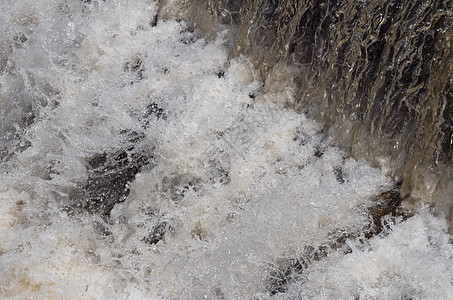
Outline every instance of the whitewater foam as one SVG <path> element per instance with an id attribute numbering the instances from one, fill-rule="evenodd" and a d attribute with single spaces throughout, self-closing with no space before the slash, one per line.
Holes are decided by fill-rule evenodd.
<path id="1" fill-rule="evenodd" d="M 292 97 L 290 87 L 265 95 L 250 63 L 243 56 L 227 62 L 227 29 L 210 42 L 188 31 L 183 22 L 172 20 L 152 22 L 159 9 L 153 1 L 48 1 L 36 3 L 32 1 L 8 2 L 2 6 L 3 43 L 12 42 L 17 32 L 23 32 L 27 40 L 4 55 L 11 68 L 1 73 L 2 103 L 15 109 L 2 112 L 2 132 L 9 154 L 3 158 L 0 191 L 1 206 L 0 231 L 0 292 L 3 298 L 132 299 L 164 299 L 343 298 L 358 297 L 362 299 L 448 297 L 452 292 L 451 279 L 452 247 L 443 221 L 426 210 L 405 221 L 399 220 L 387 231 L 364 242 L 360 240 L 360 232 L 369 222 L 368 209 L 374 196 L 393 187 L 391 179 L 362 160 L 349 159 L 342 150 L 330 146 L 319 124 L 284 106 Z M 272 293 L 272 277 L 291 259 L 299 258 L 308 247 L 317 248 L 346 232 L 345 250 L 332 250 L 326 256 L 315 259 L 279 293 Z M 106 184 L 119 191 L 107 197 L 98 186 Z M 90 201 L 113 203 L 97 211 L 101 204 L 85 207 Z M 111 178 L 121 178 L 122 173 L 132 179 L 126 183 Z M 35 117 L 29 122 L 23 119 L 30 112 Z M 79 188 L 92 190 L 82 193 Z"/>

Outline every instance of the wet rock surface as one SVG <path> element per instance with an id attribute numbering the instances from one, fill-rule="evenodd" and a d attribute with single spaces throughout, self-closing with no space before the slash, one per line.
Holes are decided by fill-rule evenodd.
<path id="1" fill-rule="evenodd" d="M 87 167 L 88 176 L 87 180 L 77 183 L 77 187 L 69 192 L 69 202 L 65 209 L 71 214 L 78 212 L 85 212 L 94 213 L 108 219 L 115 204 L 125 201 L 130 192 L 129 185 L 144 166 L 152 165 L 153 157 L 151 149 L 145 150 L 137 150 L 137 144 L 143 139 L 143 135 L 134 132 L 129 134 L 126 143 L 129 145 L 126 150 L 120 150 L 107 153 L 102 153 L 96 154 L 87 159 Z"/>
<path id="2" fill-rule="evenodd" d="M 373 199 L 374 205 L 368 208 L 369 222 L 360 232 L 349 230 L 340 230 L 331 234 L 325 239 L 328 241 L 316 247 L 307 245 L 300 256 L 296 258 L 291 258 L 278 261 L 274 264 L 275 268 L 271 272 L 267 284 L 267 290 L 272 295 L 287 292 L 289 284 L 299 281 L 304 281 L 304 276 L 309 270 L 312 265 L 326 258 L 333 252 L 341 252 L 346 255 L 351 252 L 351 248 L 347 245 L 347 240 L 352 239 L 356 239 L 363 244 L 368 240 L 378 235 L 388 234 L 392 227 L 398 219 L 405 220 L 412 216 L 401 209 L 402 199 L 399 192 L 400 184 L 394 188 L 378 195 Z"/>

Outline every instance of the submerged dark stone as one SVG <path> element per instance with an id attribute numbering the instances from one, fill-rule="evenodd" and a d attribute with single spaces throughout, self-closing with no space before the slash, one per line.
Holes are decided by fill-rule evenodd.
<path id="1" fill-rule="evenodd" d="M 166 115 L 164 109 L 160 107 L 158 103 L 154 102 L 153 102 L 147 106 L 144 113 L 139 119 L 142 123 L 142 125 L 145 129 L 149 127 L 152 116 L 158 120 L 162 118 L 166 120 Z"/>
<path id="2" fill-rule="evenodd" d="M 201 178 L 194 177 L 189 174 L 172 174 L 169 176 L 167 176 L 162 179 L 162 192 L 168 198 L 176 203 L 182 201 L 186 194 L 190 191 L 196 192 L 200 191 L 202 182 Z"/>
<path id="3" fill-rule="evenodd" d="M 344 174 L 343 176 L 343 171 L 341 167 L 338 167 L 334 168 L 334 174 L 337 181 L 338 182 L 341 184 L 343 184 L 345 181 Z"/>
<path id="4" fill-rule="evenodd" d="M 25 34 L 23 33 L 22 33 L 15 35 L 13 38 L 13 40 L 17 43 L 22 44 L 26 42 L 28 40 Z"/>
<path id="5" fill-rule="evenodd" d="M 361 244 L 377 235 L 385 234 L 391 230 L 391 226 L 397 222 L 398 218 L 405 220 L 411 216 L 403 212 L 401 208 L 402 200 L 399 192 L 400 184 L 391 189 L 378 195 L 373 199 L 373 205 L 368 208 L 369 222 L 365 227 L 360 230 L 339 230 L 326 238 L 326 242 L 316 247 L 307 245 L 299 257 L 286 259 L 276 264 L 276 268 L 271 271 L 267 284 L 267 290 L 272 295 L 287 292 L 289 284 L 298 281 L 303 281 L 305 272 L 309 272 L 310 266 L 326 258 L 330 253 L 340 251 L 346 254 L 351 253 L 351 249 L 346 242 L 350 239 L 357 239 Z"/>
<path id="6" fill-rule="evenodd" d="M 353 238 L 353 235 L 345 231 L 341 231 L 331 236 L 327 237 L 328 242 L 317 247 L 313 247 L 308 245 L 304 247 L 302 254 L 298 257 L 285 259 L 277 263 L 277 267 L 271 271 L 267 284 L 267 291 L 272 295 L 287 292 L 289 284 L 299 281 L 303 281 L 305 273 L 308 272 L 309 267 L 313 264 L 320 261 L 325 258 L 334 251 L 341 251 L 346 254 L 351 252 L 350 248 L 346 244 L 347 239 Z"/>
<path id="7" fill-rule="evenodd" d="M 365 238 L 369 239 L 374 236 L 382 233 L 385 229 L 389 229 L 393 222 L 392 220 L 401 217 L 404 221 L 412 215 L 408 214 L 403 211 L 401 206 L 403 199 L 400 195 L 399 191 L 400 185 L 397 185 L 395 188 L 382 193 L 376 196 L 373 200 L 375 204 L 369 208 L 369 215 L 371 221 L 366 228 L 364 234 Z"/>
<path id="8" fill-rule="evenodd" d="M 138 81 L 143 80 L 146 69 L 142 58 L 140 54 L 136 54 L 131 60 L 125 62 L 123 66 L 123 71 L 129 73 L 133 74 L 135 80 Z M 135 83 L 132 80 L 131 84 Z"/>
<path id="9" fill-rule="evenodd" d="M 129 184 L 135 179 L 136 174 L 140 172 L 141 168 L 150 164 L 153 159 L 152 152 L 138 149 L 137 144 L 142 140 L 143 136 L 136 133 L 130 133 L 126 142 L 126 149 L 115 151 L 108 153 L 98 153 L 87 159 L 87 167 L 88 177 L 85 181 L 77 183 L 76 188 L 72 189 L 69 194 L 69 200 L 64 209 L 71 214 L 78 212 L 85 212 L 97 214 L 108 219 L 111 211 L 116 204 L 125 201 L 130 192 Z"/>
<path id="10" fill-rule="evenodd" d="M 159 223 L 154 227 L 152 229 L 148 236 L 147 236 L 142 239 L 145 243 L 150 244 L 156 244 L 164 238 L 166 233 L 171 230 L 171 226 L 166 222 L 162 222 L 160 223 Z"/>
<path id="11" fill-rule="evenodd" d="M 314 156 L 320 158 L 321 158 L 324 153 L 323 149 L 322 149 L 318 147 L 318 149 L 317 147 L 314 153 Z"/>

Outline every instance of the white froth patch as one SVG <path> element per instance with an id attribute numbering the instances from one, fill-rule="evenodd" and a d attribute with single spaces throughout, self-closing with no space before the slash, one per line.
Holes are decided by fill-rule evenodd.
<path id="1" fill-rule="evenodd" d="M 105 285 L 115 277 L 96 263 L 95 250 L 88 254 L 87 249 L 81 249 L 74 245 L 74 241 L 81 242 L 87 242 L 86 233 L 81 235 L 84 230 L 82 224 L 75 224 L 63 216 L 59 218 L 54 217 L 43 224 L 35 224 L 31 214 L 43 214 L 43 211 L 29 209 L 30 196 L 24 192 L 20 194 L 11 191 L 1 193 L 0 197 L 1 203 L 0 246 L 0 294 L 3 299 L 32 299 L 36 298 L 57 299 L 71 299 L 76 295 L 88 298 L 105 298 L 104 291 L 92 287 L 89 292 L 87 288 L 91 285 Z"/>
<path id="2" fill-rule="evenodd" d="M 171 20 L 151 26 L 158 5 L 153 1 L 65 1 L 9 2 L 0 8 L 6 30 L 0 34 L 8 42 L 20 31 L 27 35 L 27 41 L 8 52 L 8 64 L 15 67 L 0 76 L 7 95 L 21 95 L 1 98 L 9 105 L 3 110 L 9 123 L 21 123 L 24 107 L 31 106 L 36 120 L 24 130 L 23 137 L 31 146 L 15 153 L 9 162 L 10 168 L 0 175 L 0 297 L 15 299 L 33 298 L 44 299 L 244 299 L 271 297 L 266 289 L 271 275 L 281 260 L 298 257 L 306 246 L 318 247 L 333 233 L 340 231 L 358 232 L 368 221 L 366 210 L 372 196 L 392 187 L 391 180 L 365 162 L 347 158 L 341 150 L 327 145 L 318 124 L 282 105 L 293 101 L 290 88 L 281 88 L 263 95 L 250 63 L 243 56 L 228 62 L 223 31 L 214 41 L 208 42 L 187 31 L 184 24 Z M 373 238 L 365 248 L 350 240 L 354 251 L 346 255 L 336 253 L 310 266 L 306 273 L 307 281 L 290 283 L 289 292 L 274 296 L 282 299 L 303 296 L 325 298 L 362 296 L 366 299 L 380 297 L 379 291 L 390 298 L 403 296 L 424 297 L 434 290 L 431 284 L 437 285 L 439 298 L 450 293 L 451 248 L 442 223 L 430 214 L 422 214 L 395 226 L 387 236 Z M 142 142 L 153 155 L 153 164 L 143 168 L 130 184 L 131 191 L 126 201 L 115 205 L 107 222 L 97 215 L 68 216 L 62 209 L 62 200 L 71 188 L 88 179 L 87 158 L 99 153 L 125 150 L 124 136 L 132 132 L 142 133 Z M 160 240 L 149 242 L 158 225 L 166 228 Z M 152 102 L 163 110 L 162 117 L 145 111 Z M 104 235 L 94 228 L 100 224 L 110 233 Z M 436 282 L 426 269 L 434 265 Z"/>
<path id="3" fill-rule="evenodd" d="M 367 299 L 447 299 L 453 294 L 453 271 L 451 267 L 453 260 L 453 247 L 450 236 L 446 232 L 446 223 L 434 217 L 430 213 L 424 212 L 394 226 L 388 235 L 373 238 L 365 245 L 357 241 L 351 243 L 353 252 L 343 257 L 334 256 L 310 269 L 305 283 L 294 285 L 288 295 L 279 298 L 295 297 L 323 299 L 339 298 L 344 299 L 354 298 Z"/>

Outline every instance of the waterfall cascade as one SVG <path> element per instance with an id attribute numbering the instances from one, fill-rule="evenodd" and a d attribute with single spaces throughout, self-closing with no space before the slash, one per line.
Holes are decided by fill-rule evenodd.
<path id="1" fill-rule="evenodd" d="M 211 35 L 223 24 L 231 24 L 237 28 L 232 38 L 230 57 L 236 57 L 242 54 L 247 56 L 272 90 L 277 84 L 295 85 L 298 94 L 289 106 L 324 123 L 334 143 L 346 150 L 354 157 L 365 157 L 373 165 L 389 170 L 396 180 L 402 183 L 400 193 L 406 200 L 404 204 L 409 209 L 427 204 L 435 207 L 451 220 L 453 216 L 452 198 L 453 178 L 453 2 L 449 0 L 431 1 L 327 1 L 230 0 L 218 1 L 200 0 L 191 2 L 187 7 L 182 6 L 180 16 L 188 20 L 204 34 Z"/>

